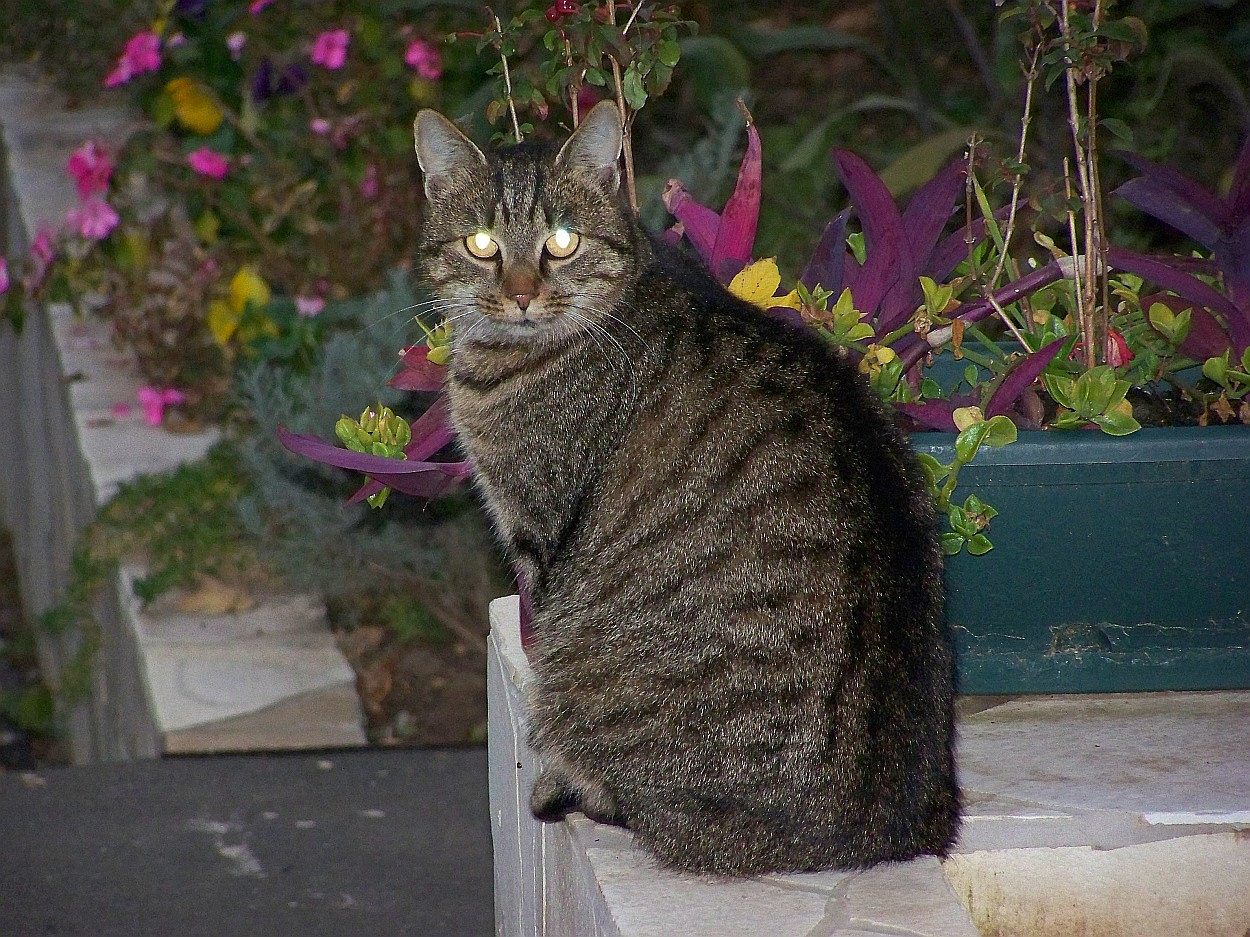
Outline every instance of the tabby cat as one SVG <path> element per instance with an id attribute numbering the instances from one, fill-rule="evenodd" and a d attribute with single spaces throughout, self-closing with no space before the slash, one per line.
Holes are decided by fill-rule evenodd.
<path id="1" fill-rule="evenodd" d="M 857 867 L 948 851 L 956 834 L 959 808 L 952 751 L 953 648 L 944 620 L 933 511 L 920 468 L 855 367 L 812 335 L 775 320 L 723 290 L 697 261 L 648 237 L 619 195 L 620 114 L 608 101 L 595 106 L 560 150 L 528 143 L 485 154 L 443 116 L 425 110 L 415 119 L 416 148 L 428 200 L 419 250 L 419 269 L 455 324 L 448 388 L 453 420 L 494 523 L 531 592 L 534 628 L 531 743 L 544 764 L 532 793 L 532 813 L 549 822 L 574 811 L 624 826 L 667 868 L 726 875 Z"/>

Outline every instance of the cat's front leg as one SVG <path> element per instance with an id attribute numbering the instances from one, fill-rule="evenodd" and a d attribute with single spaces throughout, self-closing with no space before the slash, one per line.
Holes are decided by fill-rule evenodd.
<path id="1" fill-rule="evenodd" d="M 558 757 L 548 757 L 548 764 L 540 773 L 535 782 L 530 801 L 531 813 L 542 822 L 555 822 L 563 819 L 569 812 L 580 812 L 597 822 L 624 827 L 626 823 L 616 798 L 601 781 L 589 779 L 579 774 Z"/>

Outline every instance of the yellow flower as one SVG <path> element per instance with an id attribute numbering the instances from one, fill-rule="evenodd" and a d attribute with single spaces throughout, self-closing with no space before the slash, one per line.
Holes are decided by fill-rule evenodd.
<path id="1" fill-rule="evenodd" d="M 741 270 L 731 281 L 728 287 L 730 293 L 763 309 L 783 306 L 798 310 L 802 306 L 796 290 L 782 297 L 775 296 L 781 281 L 780 273 L 775 258 L 766 258 L 750 264 Z"/>
<path id="2" fill-rule="evenodd" d="M 261 311 L 271 300 L 271 289 L 253 266 L 248 265 L 241 268 L 229 283 L 227 299 L 215 299 L 210 303 L 208 313 L 208 325 L 218 344 L 224 347 L 237 334 L 239 339 L 245 343 L 263 335 L 277 336 L 279 330 L 274 322 Z M 253 314 L 245 324 L 244 317 L 250 308 Z"/>
<path id="3" fill-rule="evenodd" d="M 874 344 L 869 345 L 865 354 L 858 364 L 859 372 L 867 374 L 875 374 L 892 361 L 896 359 L 897 355 L 891 347 Z"/>
<path id="4" fill-rule="evenodd" d="M 198 134 L 207 135 L 217 130 L 224 118 L 223 111 L 208 88 L 193 78 L 183 76 L 172 80 L 165 86 L 172 102 L 175 116 L 184 127 Z"/>

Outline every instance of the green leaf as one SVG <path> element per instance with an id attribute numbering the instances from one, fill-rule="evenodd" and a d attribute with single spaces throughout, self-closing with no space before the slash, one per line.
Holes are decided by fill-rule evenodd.
<path id="1" fill-rule="evenodd" d="M 1115 118 L 1100 118 L 1099 125 L 1107 130 L 1120 141 L 1127 145 L 1132 146 L 1134 139 L 1134 135 L 1132 130 L 1126 122 Z"/>
<path id="2" fill-rule="evenodd" d="M 1104 433 L 1111 436 L 1123 436 L 1131 434 L 1141 428 L 1140 424 L 1131 414 L 1116 410 L 1102 414 L 1096 415 L 1091 420 L 1101 428 Z"/>
<path id="3" fill-rule="evenodd" d="M 667 66 L 672 67 L 677 65 L 681 56 L 681 48 L 678 42 L 670 39 L 660 42 L 656 50 L 659 61 Z"/>
<path id="4" fill-rule="evenodd" d="M 1006 415 L 997 415 L 986 422 L 987 429 L 983 444 L 993 447 L 1001 447 L 1017 441 L 1018 431 L 1016 426 Z"/>
<path id="5" fill-rule="evenodd" d="M 944 533 L 939 536 L 939 545 L 942 553 L 947 556 L 952 556 L 960 553 L 965 542 L 965 538 L 957 533 Z"/>
<path id="6" fill-rule="evenodd" d="M 636 111 L 644 107 L 648 96 L 638 72 L 631 67 L 625 73 L 622 84 L 623 95 L 629 107 Z"/>
<path id="7" fill-rule="evenodd" d="M 1213 357 L 1206 360 L 1202 367 L 1202 374 L 1217 384 L 1227 389 L 1231 389 L 1226 373 L 1229 365 L 1229 352 L 1225 351 L 1221 357 Z"/>
<path id="8" fill-rule="evenodd" d="M 955 444 L 956 456 L 961 463 L 967 463 L 972 461 L 989 431 L 989 422 L 980 422 L 967 427 L 957 435 Z"/>
<path id="9" fill-rule="evenodd" d="M 993 545 L 987 536 L 983 534 L 977 534 L 968 540 L 967 545 L 968 552 L 974 556 L 981 556 L 993 549 Z"/>

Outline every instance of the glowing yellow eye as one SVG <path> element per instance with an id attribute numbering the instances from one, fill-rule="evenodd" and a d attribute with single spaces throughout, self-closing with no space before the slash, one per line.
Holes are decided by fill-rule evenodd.
<path id="1" fill-rule="evenodd" d="M 465 247 L 471 255 L 480 259 L 488 259 L 494 257 L 499 251 L 499 245 L 491 235 L 484 231 L 480 231 L 464 239 Z"/>
<path id="2" fill-rule="evenodd" d="M 557 228 L 546 240 L 544 246 L 549 255 L 557 259 L 563 259 L 569 257 L 579 248 L 580 238 L 578 234 L 563 228 Z"/>

